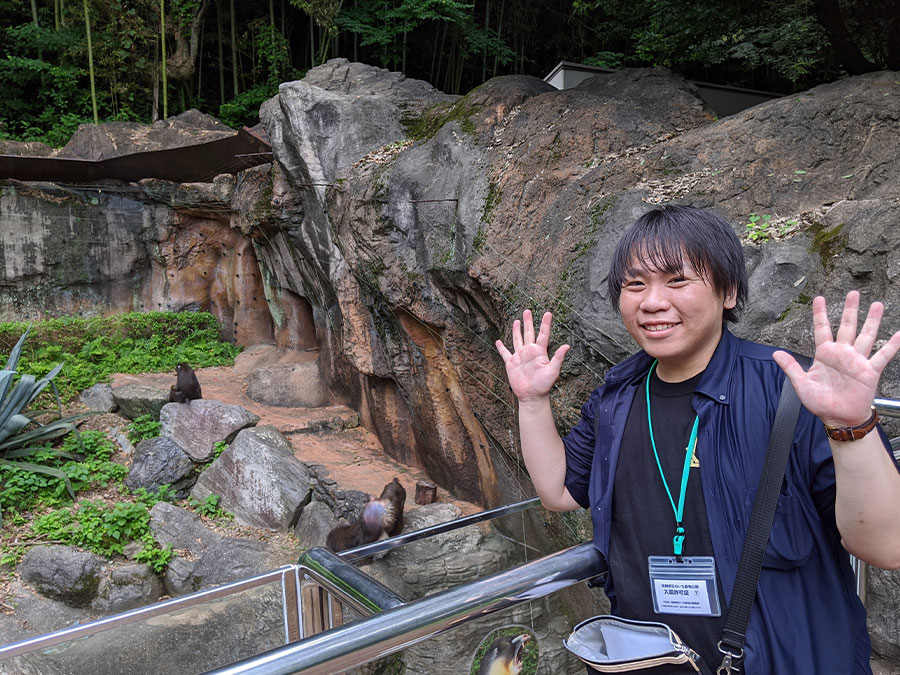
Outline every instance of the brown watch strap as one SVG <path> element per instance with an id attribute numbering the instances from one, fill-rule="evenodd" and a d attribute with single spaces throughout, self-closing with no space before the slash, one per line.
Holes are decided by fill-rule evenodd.
<path id="1" fill-rule="evenodd" d="M 878 420 L 877 412 L 873 405 L 871 417 L 865 422 L 859 425 L 850 427 L 833 427 L 825 426 L 826 434 L 832 439 L 838 441 L 852 441 L 861 439 L 876 427 Z"/>

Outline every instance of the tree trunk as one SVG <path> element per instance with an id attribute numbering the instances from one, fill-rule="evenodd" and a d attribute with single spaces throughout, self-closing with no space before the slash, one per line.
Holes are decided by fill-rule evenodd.
<path id="1" fill-rule="evenodd" d="M 153 51 L 153 90 L 151 114 L 151 123 L 158 121 L 159 117 L 158 109 L 159 101 L 159 58 L 156 39 L 154 40 Z"/>
<path id="2" fill-rule="evenodd" d="M 815 0 L 814 5 L 814 11 L 817 19 L 827 32 L 839 63 L 845 68 L 850 75 L 856 75 L 872 71 L 877 69 L 876 65 L 867 60 L 860 49 L 853 41 L 842 15 L 839 0 Z"/>
<path id="3" fill-rule="evenodd" d="M 198 102 L 202 97 L 202 68 L 203 46 L 203 41 L 205 29 L 205 22 L 201 24 L 199 40 L 197 71 L 197 96 Z"/>
<path id="4" fill-rule="evenodd" d="M 223 32 L 222 11 L 222 6 L 225 0 L 219 0 L 216 8 L 217 18 L 218 48 L 219 72 L 220 105 L 224 105 L 225 101 L 225 77 L 224 54 L 223 44 L 224 40 Z"/>
<path id="5" fill-rule="evenodd" d="M 238 80 L 238 56 L 236 40 L 236 22 L 234 4 L 234 0 L 229 0 L 230 6 L 230 18 L 231 40 L 232 63 L 233 89 L 235 99 L 239 93 Z"/>
<path id="6" fill-rule="evenodd" d="M 33 21 L 35 28 L 39 28 L 36 0 L 31 0 L 31 6 Z M 43 60 L 42 53 L 42 49 L 40 45 L 40 40 L 38 40 L 37 49 L 38 60 Z"/>
<path id="7" fill-rule="evenodd" d="M 489 23 L 491 4 L 490 0 L 487 0 L 485 14 L 484 30 L 486 35 L 489 29 Z M 482 83 L 486 81 L 487 53 L 487 48 L 485 47 L 483 51 L 482 76 L 481 81 Z"/>
<path id="8" fill-rule="evenodd" d="M 166 37 L 165 10 L 164 8 L 165 0 L 160 0 L 161 37 L 162 79 L 163 113 L 163 119 L 168 118 L 167 101 L 167 77 L 166 54 Z"/>
<path id="9" fill-rule="evenodd" d="M 504 9 L 505 1 L 501 0 L 500 4 L 500 8 L 498 22 L 498 35 L 502 39 L 503 20 L 504 14 Z M 495 55 L 493 67 L 493 72 L 492 76 L 496 77 L 497 75 L 498 57 Z"/>
<path id="10" fill-rule="evenodd" d="M 87 42 L 89 73 L 92 106 L 94 123 L 99 124 L 98 112 L 96 96 L 92 50 L 92 45 L 90 23 L 87 0 L 83 0 L 83 4 Z"/>
<path id="11" fill-rule="evenodd" d="M 310 52 L 310 69 L 316 65 L 315 60 L 315 40 L 314 21 L 311 15 L 309 17 L 309 30 Z"/>

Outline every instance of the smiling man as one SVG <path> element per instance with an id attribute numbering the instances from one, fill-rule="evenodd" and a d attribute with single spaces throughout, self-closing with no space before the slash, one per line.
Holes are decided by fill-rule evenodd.
<path id="1" fill-rule="evenodd" d="M 610 571 L 607 588 L 615 615 L 669 624 L 714 670 L 721 658 L 717 648 L 784 378 L 790 377 L 802 405 L 748 630 L 742 672 L 752 675 L 791 673 L 844 674 L 870 673 L 870 647 L 863 607 L 857 599 L 848 552 L 881 568 L 900 568 L 900 475 L 871 406 L 882 371 L 900 348 L 900 332 L 872 354 L 884 306 L 874 302 L 858 334 L 859 293 L 848 292 L 837 336 L 832 336 L 823 297 L 812 303 L 816 354 L 808 373 L 786 352 L 734 337 L 725 326 L 737 320 L 748 293 L 742 246 L 730 226 L 709 211 L 671 205 L 645 214 L 622 236 L 607 275 L 611 302 L 641 350 L 615 367 L 583 407 L 581 420 L 563 440 L 556 432 L 548 397 L 569 347 L 563 344 L 550 358 L 548 350 L 552 317 L 545 313 L 536 336 L 530 310 L 513 324 L 513 352 L 497 341 L 512 390 L 518 399 L 521 443 L 526 466 L 545 507 L 554 510 L 591 509 L 595 547 L 606 557 Z M 685 587 L 702 589 L 698 601 L 663 581 L 691 567 Z"/>

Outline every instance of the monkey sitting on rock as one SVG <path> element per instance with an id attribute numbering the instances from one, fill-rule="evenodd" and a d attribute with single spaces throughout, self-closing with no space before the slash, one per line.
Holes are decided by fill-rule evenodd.
<path id="1" fill-rule="evenodd" d="M 335 527 L 327 536 L 326 546 L 334 552 L 339 552 L 376 541 L 384 536 L 390 537 L 399 534 L 403 527 L 403 511 L 407 493 L 396 476 L 392 481 L 385 486 L 379 498 L 370 500 L 357 520 L 349 525 Z"/>
<path id="2" fill-rule="evenodd" d="M 181 362 L 176 367 L 177 379 L 176 384 L 171 386 L 169 397 L 169 402 L 182 403 L 202 398 L 201 387 L 194 371 L 187 363 Z"/>

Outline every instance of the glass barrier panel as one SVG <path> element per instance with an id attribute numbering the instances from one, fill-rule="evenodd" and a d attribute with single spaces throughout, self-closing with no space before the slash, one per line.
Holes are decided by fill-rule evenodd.
<path id="1" fill-rule="evenodd" d="M 0 662 L 0 672 L 4 675 L 155 675 L 202 673 L 238 661 L 285 644 L 285 618 L 281 580 L 276 578 L 267 584 L 135 622 L 117 626 L 102 632 L 61 643 Z"/>

